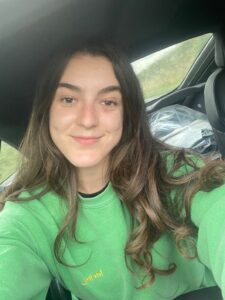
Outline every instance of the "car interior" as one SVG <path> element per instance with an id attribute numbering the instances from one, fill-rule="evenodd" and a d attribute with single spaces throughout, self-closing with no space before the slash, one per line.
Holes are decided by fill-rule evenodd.
<path id="1" fill-rule="evenodd" d="M 224 107 L 225 99 L 225 55 L 225 46 L 223 36 L 216 32 L 215 37 L 215 58 L 216 68 L 214 72 L 210 75 L 206 82 L 204 90 L 205 108 L 208 119 L 214 131 L 215 138 L 217 142 L 218 146 L 223 157 L 225 156 L 225 105 Z"/>
<path id="2" fill-rule="evenodd" d="M 212 37 L 181 84 L 174 91 L 145 103 L 148 115 L 162 108 L 176 104 L 182 105 L 206 114 L 213 130 L 219 151 L 224 158 L 225 154 L 225 12 L 222 1 L 218 0 L 211 1 L 195 0 L 137 0 L 41 0 L 37 1 L 23 0 L 2 0 L 0 5 L 0 140 L 18 148 L 27 125 L 31 109 L 36 84 L 49 59 L 62 48 L 68 48 L 85 40 L 96 39 L 109 41 L 121 46 L 127 55 L 131 62 L 146 55 L 188 39 L 207 33 L 213 33 Z M 179 296 L 176 300 L 219 300 L 223 298 L 218 287 L 206 288 Z M 71 294 L 56 280 L 52 280 L 45 300 L 66 300 L 71 299 Z"/>

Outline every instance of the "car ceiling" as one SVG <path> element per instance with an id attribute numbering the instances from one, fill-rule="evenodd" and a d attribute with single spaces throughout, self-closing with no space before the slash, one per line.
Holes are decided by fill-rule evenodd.
<path id="1" fill-rule="evenodd" d="M 92 38 L 106 39 L 123 46 L 131 61 L 162 48 L 191 37 L 210 32 L 216 32 L 223 24 L 225 15 L 222 1 L 217 0 L 211 1 L 187 0 L 54 0 L 0 0 L 0 138 L 14 145 L 18 144 L 26 126 L 32 102 L 36 81 L 48 61 L 60 47 L 68 47 L 81 41 Z"/>

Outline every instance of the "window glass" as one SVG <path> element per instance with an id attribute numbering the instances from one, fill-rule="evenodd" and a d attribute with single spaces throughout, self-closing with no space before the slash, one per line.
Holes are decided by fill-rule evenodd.
<path id="1" fill-rule="evenodd" d="M 19 154 L 18 150 L 3 142 L 1 143 L 0 160 L 0 183 L 2 183 L 4 181 L 17 170 L 18 162 L 19 158 Z"/>
<path id="2" fill-rule="evenodd" d="M 161 96 L 170 92 L 179 86 L 187 74 L 191 67 L 194 62 L 202 50 L 209 40 L 212 34 L 206 34 L 183 42 L 169 47 L 154 53 L 138 60 L 132 63 L 133 68 L 139 79 L 141 84 L 146 101 L 149 101 Z"/>

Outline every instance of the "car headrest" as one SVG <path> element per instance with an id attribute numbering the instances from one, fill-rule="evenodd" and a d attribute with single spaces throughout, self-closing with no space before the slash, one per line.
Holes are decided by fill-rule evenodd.
<path id="1" fill-rule="evenodd" d="M 223 68 L 225 67 L 225 42 L 224 35 L 220 33 L 216 33 L 214 34 L 215 46 L 215 61 L 217 66 Z"/>
<path id="2" fill-rule="evenodd" d="M 219 68 L 209 77 L 206 83 L 204 92 L 205 102 L 206 112 L 210 123 L 212 127 L 220 131 L 221 131 L 225 132 L 225 69 L 221 68 Z"/>
<path id="3" fill-rule="evenodd" d="M 216 141 L 219 149 L 223 157 L 225 158 L 225 68 L 218 68 L 208 79 L 206 83 L 204 92 L 205 102 L 205 107 L 208 119 L 213 129 Z"/>

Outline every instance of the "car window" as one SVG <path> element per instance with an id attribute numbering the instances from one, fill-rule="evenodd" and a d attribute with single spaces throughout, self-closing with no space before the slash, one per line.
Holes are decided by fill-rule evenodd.
<path id="1" fill-rule="evenodd" d="M 1 143 L 0 160 L 0 183 L 4 182 L 7 178 L 9 178 L 12 174 L 16 172 L 17 168 L 18 168 L 19 154 L 18 150 L 17 150 L 11 146 L 4 142 Z"/>
<path id="2" fill-rule="evenodd" d="M 187 74 L 194 62 L 205 46 L 211 37 L 213 35 L 209 33 L 204 35 L 193 38 L 177 44 L 171 46 L 144 57 L 132 63 L 133 68 L 139 79 L 141 84 L 146 102 L 150 101 L 168 93 L 172 91 L 179 86 Z"/>

